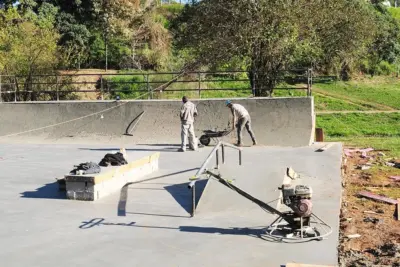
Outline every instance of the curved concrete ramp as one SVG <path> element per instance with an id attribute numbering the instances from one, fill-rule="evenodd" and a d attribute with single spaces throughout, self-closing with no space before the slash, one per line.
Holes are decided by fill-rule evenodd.
<path id="1" fill-rule="evenodd" d="M 0 141 L 22 140 L 22 136 L 24 141 L 37 141 L 85 143 L 102 143 L 106 141 L 119 141 L 132 144 L 157 144 L 180 143 L 180 130 L 179 111 L 182 103 L 178 101 L 158 100 L 145 100 L 122 102 L 110 101 L 86 102 L 80 101 L 64 102 L 4 103 L 0 104 Z M 277 146 L 309 146 L 313 140 L 314 124 L 314 103 L 312 97 L 299 97 L 297 98 L 270 98 L 232 99 L 234 103 L 239 103 L 246 107 L 250 113 L 254 130 L 260 145 Z M 204 130 L 216 128 L 220 130 L 226 129 L 230 120 L 230 113 L 222 99 L 192 100 L 197 106 L 199 115 L 195 123 L 195 128 L 198 138 Z M 244 132 L 244 143 L 250 144 L 248 133 Z M 226 142 L 234 142 L 234 136 L 225 137 Z"/>
<path id="2" fill-rule="evenodd" d="M 315 151 L 325 145 L 320 143 L 309 147 L 295 148 L 262 148 L 256 147 L 244 149 L 241 167 L 233 163 L 236 155 L 235 151 L 229 150 L 225 151 L 227 159 L 226 165 L 220 165 L 219 172 L 224 179 L 232 180 L 236 186 L 253 196 L 279 210 L 286 210 L 285 206 L 279 204 L 280 191 L 278 187 L 282 186 L 284 180 L 287 167 L 293 167 L 300 175 L 299 182 L 313 187 L 313 199 L 315 212 L 330 218 L 330 223 L 335 224 L 340 208 L 341 165 L 342 145 L 338 143 L 331 143 L 332 147 L 322 153 Z M 259 206 L 220 183 L 215 179 L 210 178 L 197 206 L 196 216 L 204 217 L 241 215 L 252 214 L 248 217 L 264 216 L 268 219 L 269 213 L 262 210 Z M 333 214 L 326 214 L 326 210 L 330 210 Z"/>

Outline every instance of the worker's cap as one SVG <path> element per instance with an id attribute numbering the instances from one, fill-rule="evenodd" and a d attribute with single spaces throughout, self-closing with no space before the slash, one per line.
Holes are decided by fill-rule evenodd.
<path id="1" fill-rule="evenodd" d="M 230 100 L 226 100 L 225 103 L 227 107 L 229 104 L 231 104 L 231 101 Z"/>

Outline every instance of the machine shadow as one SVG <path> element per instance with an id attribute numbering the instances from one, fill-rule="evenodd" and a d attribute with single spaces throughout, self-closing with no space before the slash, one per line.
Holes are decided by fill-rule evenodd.
<path id="1" fill-rule="evenodd" d="M 120 226 L 132 228 L 156 229 L 171 230 L 189 233 L 217 234 L 222 235 L 229 235 L 246 236 L 263 240 L 268 241 L 262 238 L 264 232 L 265 234 L 265 228 L 230 228 L 208 227 L 186 226 L 172 227 L 156 226 L 152 226 L 140 225 L 132 221 L 128 223 L 114 223 L 106 221 L 106 219 L 102 218 L 93 218 L 93 219 L 86 221 L 81 222 L 80 229 L 90 229 L 97 226 Z"/>
<path id="2" fill-rule="evenodd" d="M 21 198 L 32 198 L 51 199 L 66 199 L 66 195 L 65 192 L 60 191 L 59 188 L 59 184 L 58 182 L 54 182 L 52 183 L 46 184 L 42 187 L 38 188 L 34 191 L 28 191 L 21 193 Z"/>
<path id="3" fill-rule="evenodd" d="M 95 218 L 90 220 L 81 222 L 80 229 L 89 229 L 98 226 L 120 226 L 132 228 L 157 229 L 167 230 L 171 230 L 189 233 L 197 233 L 206 234 L 229 235 L 249 237 L 259 239 L 266 242 L 275 243 L 286 244 L 290 244 L 294 245 L 300 243 L 318 242 L 322 240 L 317 238 L 309 240 L 299 240 L 292 242 L 283 240 L 284 236 L 285 235 L 273 237 L 266 235 L 266 229 L 268 228 L 263 227 L 249 228 L 245 227 L 245 228 L 234 227 L 230 228 L 210 227 L 188 226 L 171 227 L 165 226 L 152 226 L 140 225 L 132 221 L 128 223 L 116 223 L 108 222 L 103 218 Z"/>
<path id="4" fill-rule="evenodd" d="M 265 232 L 265 228 L 229 228 L 209 227 L 187 226 L 180 226 L 179 229 L 181 232 L 196 233 L 212 234 L 229 235 L 235 235 L 248 236 L 258 238 L 262 238 L 263 233 Z"/>

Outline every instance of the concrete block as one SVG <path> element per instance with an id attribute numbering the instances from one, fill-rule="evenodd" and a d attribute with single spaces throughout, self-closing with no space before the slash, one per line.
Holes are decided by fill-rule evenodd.
<path id="1" fill-rule="evenodd" d="M 134 161 L 122 166 L 114 167 L 102 168 L 102 172 L 98 174 L 88 175 L 65 175 L 67 198 L 73 200 L 94 201 L 120 190 L 124 186 L 129 183 L 141 180 L 146 176 L 158 170 L 159 166 L 159 158 L 160 154 L 159 152 L 147 157 Z"/>

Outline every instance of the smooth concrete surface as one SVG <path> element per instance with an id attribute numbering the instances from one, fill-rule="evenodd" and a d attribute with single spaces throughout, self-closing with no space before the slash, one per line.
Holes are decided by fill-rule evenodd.
<path id="1" fill-rule="evenodd" d="M 134 144 L 168 144 L 180 142 L 180 124 L 179 113 L 182 101 L 156 100 L 143 100 L 122 102 L 110 101 L 92 101 L 50 102 L 4 103 L 0 104 L 0 142 L 8 142 L 17 140 L 19 142 L 52 142 L 59 141 L 60 143 L 99 144 L 106 142 Z M 312 97 L 296 97 L 294 98 L 264 98 L 232 99 L 232 102 L 242 104 L 250 112 L 253 128 L 259 144 L 271 146 L 307 146 L 313 141 L 314 131 L 314 105 Z M 200 137 L 204 130 L 225 130 L 231 121 L 229 109 L 225 105 L 225 99 L 202 99 L 193 101 L 197 106 L 199 114 L 195 122 L 196 135 Z M 244 143 L 252 144 L 248 134 L 244 129 Z M 234 134 L 224 139 L 229 142 L 235 142 Z"/>
<path id="2" fill-rule="evenodd" d="M 341 186 L 340 171 L 341 145 L 337 144 L 324 152 L 314 152 L 321 144 L 298 148 L 282 148 L 260 147 L 244 148 L 242 167 L 237 166 L 237 152 L 226 148 L 226 164 L 220 170 L 232 178 L 244 189 L 265 201 L 277 199 L 279 194 L 276 188 L 282 181 L 286 167 L 291 166 L 299 173 L 310 176 L 307 180 L 314 190 L 314 212 L 333 227 L 334 231 L 328 240 L 316 241 L 300 244 L 286 244 L 267 241 L 259 238 L 260 232 L 270 223 L 273 216 L 266 213 L 246 199 L 238 197 L 236 193 L 211 182 L 200 199 L 198 214 L 190 219 L 191 195 L 187 187 L 189 178 L 196 172 L 212 149 L 206 148 L 196 152 L 177 153 L 178 146 L 131 146 L 125 148 L 130 158 L 140 158 L 160 150 L 160 170 L 149 176 L 152 180 L 123 187 L 120 192 L 94 202 L 68 201 L 58 193 L 54 178 L 62 176 L 76 164 L 87 161 L 99 161 L 107 152 L 120 150 L 118 146 L 44 145 L 0 144 L 0 179 L 2 183 L 0 190 L 0 257 L 2 266 L 39 266 L 43 267 L 64 266 L 194 266 L 279 266 L 291 262 L 337 265 L 337 251 Z"/>

